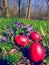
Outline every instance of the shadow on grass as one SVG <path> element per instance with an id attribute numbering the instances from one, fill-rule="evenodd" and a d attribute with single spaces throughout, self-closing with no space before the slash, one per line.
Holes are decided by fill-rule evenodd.
<path id="1" fill-rule="evenodd" d="M 0 60 L 0 65 L 7 65 L 11 65 L 7 63 L 9 62 L 6 60 Z"/>
<path id="2" fill-rule="evenodd" d="M 31 59 L 28 53 L 29 53 L 28 49 L 23 47 L 22 46 L 21 50 L 24 56 L 25 57 L 30 60 L 31 64 L 32 65 L 33 62 L 33 65 L 41 65 L 39 64 L 43 63 L 43 65 L 47 65 L 42 61 L 40 59 L 40 61 L 36 63 L 32 60 Z"/>

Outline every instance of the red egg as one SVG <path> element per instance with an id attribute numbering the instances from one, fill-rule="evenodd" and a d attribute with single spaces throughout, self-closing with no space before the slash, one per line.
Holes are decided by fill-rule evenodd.
<path id="1" fill-rule="evenodd" d="M 42 38 L 40 34 L 34 31 L 30 33 L 30 36 L 33 41 L 40 41 Z"/>
<path id="2" fill-rule="evenodd" d="M 14 40 L 15 40 L 15 43 L 21 46 L 27 46 L 29 43 L 29 39 L 25 36 L 21 35 L 17 35 L 19 36 L 16 36 Z"/>
<path id="3" fill-rule="evenodd" d="M 33 60 L 35 62 L 43 61 L 45 56 L 44 49 L 41 45 L 40 43 L 34 42 L 29 49 L 29 55 L 32 61 Z"/>

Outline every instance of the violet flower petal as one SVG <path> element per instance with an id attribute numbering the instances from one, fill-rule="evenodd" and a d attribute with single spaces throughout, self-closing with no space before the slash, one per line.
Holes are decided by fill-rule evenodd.
<path id="1" fill-rule="evenodd" d="M 9 40 L 7 39 L 9 38 L 5 37 L 1 40 L 4 40 L 6 42 Z"/>
<path id="2" fill-rule="evenodd" d="M 25 34 L 22 30 L 21 35 L 25 35 Z"/>
<path id="3" fill-rule="evenodd" d="M 26 36 L 29 40 L 29 33 L 26 33 Z"/>
<path id="4" fill-rule="evenodd" d="M 31 32 L 34 30 L 32 28 L 28 28 L 28 31 Z"/>
<path id="5" fill-rule="evenodd" d="M 25 28 L 30 28 L 30 26 L 28 25 L 26 25 Z"/>

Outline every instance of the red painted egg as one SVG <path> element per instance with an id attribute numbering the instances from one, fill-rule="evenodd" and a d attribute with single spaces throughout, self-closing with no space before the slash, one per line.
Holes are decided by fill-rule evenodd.
<path id="1" fill-rule="evenodd" d="M 43 61 L 44 60 L 45 52 L 44 54 L 44 49 L 41 45 L 40 43 L 34 42 L 29 49 L 29 55 L 32 61 L 33 60 L 35 62 Z"/>
<path id="2" fill-rule="evenodd" d="M 40 34 L 34 31 L 30 33 L 30 36 L 33 41 L 40 41 L 42 38 Z"/>
<path id="3" fill-rule="evenodd" d="M 14 40 L 15 40 L 15 43 L 21 46 L 27 46 L 29 43 L 29 39 L 25 36 L 21 35 L 17 35 L 19 36 L 16 36 Z"/>

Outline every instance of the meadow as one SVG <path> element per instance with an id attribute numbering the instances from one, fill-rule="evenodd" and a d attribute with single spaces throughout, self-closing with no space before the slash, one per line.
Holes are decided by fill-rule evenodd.
<path id="1" fill-rule="evenodd" d="M 5 41 L 5 37 L 4 39 L 0 41 L 0 49 L 2 49 L 2 54 L 3 52 L 2 58 L 3 60 L 7 60 L 7 61 L 12 64 L 9 65 L 15 64 L 15 63 L 20 61 L 20 57 L 24 55 L 23 54 L 20 49 L 20 48 L 15 45 L 13 39 L 13 37 L 14 39 L 13 34 L 18 35 L 23 31 L 25 35 L 27 35 L 25 34 L 29 31 L 26 30 L 25 32 L 24 27 L 28 25 L 33 29 L 33 30 L 38 32 L 39 33 L 40 33 L 43 38 L 41 42 L 41 43 L 45 49 L 46 51 L 45 52 L 46 56 L 45 59 L 46 65 L 49 65 L 49 20 L 46 21 L 42 20 L 32 20 L 20 18 L 0 18 L 0 36 L 3 37 L 1 36 L 6 37 L 7 37 Z M 14 28 L 18 28 L 15 24 L 16 22 L 18 22 L 22 24 L 23 24 L 22 28 L 21 28 L 16 31 L 15 32 L 16 29 Z M 11 54 L 11 50 L 14 49 L 15 50 L 18 49 L 18 52 L 14 53 Z M 7 30 L 9 27 L 12 31 L 12 35 L 7 32 Z M 7 53 L 7 50 L 9 52 L 10 50 L 10 54 L 9 55 L 5 53 Z M 7 40 L 8 37 L 8 42 Z M 11 33 L 11 32 L 10 31 L 10 33 Z M 10 35 L 7 35 L 8 34 Z M 17 49 L 15 49 L 15 48 L 16 48 Z M 16 58 L 17 58 L 17 59 L 16 60 Z M 17 63 L 17 65 L 18 65 L 18 64 Z M 13 24 L 13 23 L 14 23 L 14 24 Z"/>

